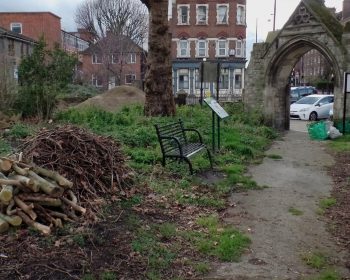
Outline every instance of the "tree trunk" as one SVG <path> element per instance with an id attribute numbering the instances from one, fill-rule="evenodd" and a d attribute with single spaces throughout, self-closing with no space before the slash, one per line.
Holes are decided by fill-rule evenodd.
<path id="1" fill-rule="evenodd" d="M 171 34 L 169 33 L 168 16 L 168 0 L 140 0 L 148 7 L 150 16 L 149 25 L 149 44 L 147 70 L 145 80 L 145 91 L 146 95 L 145 108 L 145 115 L 150 116 L 164 116 L 175 115 L 176 110 L 172 90 L 172 73 L 171 50 Z"/>

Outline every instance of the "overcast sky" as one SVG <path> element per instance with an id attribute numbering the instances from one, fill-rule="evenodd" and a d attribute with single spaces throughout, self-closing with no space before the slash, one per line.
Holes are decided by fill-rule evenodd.
<path id="1" fill-rule="evenodd" d="M 41 11 L 49 11 L 61 17 L 61 21 L 62 29 L 68 31 L 72 31 L 76 30 L 76 25 L 74 21 L 74 16 L 77 5 L 85 0 L 0 0 L 0 12 Z M 254 43 L 256 39 L 256 26 L 257 28 L 258 41 L 264 41 L 269 30 L 272 30 L 273 22 L 274 0 L 247 0 L 247 52 L 250 53 L 252 43 Z M 298 0 L 277 0 L 276 19 L 276 27 L 277 29 L 281 28 L 288 19 L 300 1 Z M 342 8 L 342 0 L 326 0 L 326 5 L 330 7 L 334 7 L 340 12 Z"/>

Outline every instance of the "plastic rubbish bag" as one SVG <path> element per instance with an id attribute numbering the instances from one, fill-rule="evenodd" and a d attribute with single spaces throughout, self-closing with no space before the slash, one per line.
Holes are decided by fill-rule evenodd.
<path id="1" fill-rule="evenodd" d="M 335 139 L 343 135 L 336 127 L 332 126 L 329 128 L 328 135 L 330 139 Z"/>
<path id="2" fill-rule="evenodd" d="M 307 125 L 309 135 L 312 140 L 325 140 L 328 138 L 327 127 L 330 125 L 325 123 L 325 121 L 322 121 L 318 122 L 314 122 Z"/>

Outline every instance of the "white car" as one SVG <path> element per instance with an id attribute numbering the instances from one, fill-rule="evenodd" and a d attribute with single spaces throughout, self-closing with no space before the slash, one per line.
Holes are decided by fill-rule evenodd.
<path id="1" fill-rule="evenodd" d="M 290 107 L 290 118 L 295 119 L 308 120 L 315 121 L 319 119 L 325 119 L 329 117 L 330 110 L 333 106 L 334 100 L 334 95 L 329 95 L 313 94 L 315 95 L 310 95 L 303 98 L 294 103 Z"/>

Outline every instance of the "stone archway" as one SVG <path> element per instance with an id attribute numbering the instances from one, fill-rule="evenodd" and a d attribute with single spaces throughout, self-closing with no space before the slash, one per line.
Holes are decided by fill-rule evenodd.
<path id="1" fill-rule="evenodd" d="M 289 129 L 289 98 L 288 91 L 289 87 L 288 83 L 291 71 L 299 59 L 307 52 L 312 49 L 318 50 L 326 59 L 333 69 L 335 75 L 334 88 L 335 101 L 334 110 L 334 117 L 339 119 L 342 116 L 343 102 L 342 86 L 343 82 L 343 72 L 350 70 L 349 58 L 346 48 L 347 40 L 350 47 L 349 33 L 338 33 L 334 31 L 334 27 L 340 28 L 343 32 L 343 28 L 333 15 L 321 4 L 315 0 L 302 0 L 282 30 L 274 33 L 270 34 L 273 38 L 264 43 L 255 44 L 252 53 L 251 59 L 246 72 L 246 78 L 244 98 L 243 99 L 247 108 L 258 108 L 262 110 L 266 124 L 281 130 Z M 314 6 L 316 1 L 318 6 Z M 326 17 L 324 13 L 328 13 Z M 318 9 L 322 6 L 321 10 Z"/>

